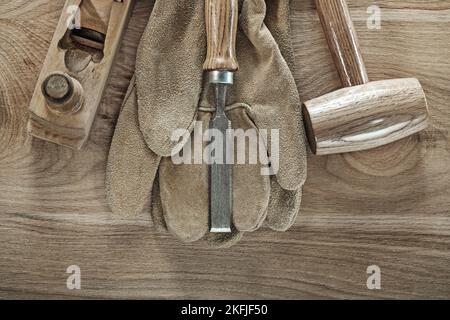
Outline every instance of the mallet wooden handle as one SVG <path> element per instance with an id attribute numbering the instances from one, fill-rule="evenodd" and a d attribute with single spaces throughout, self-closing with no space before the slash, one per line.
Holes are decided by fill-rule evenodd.
<path id="1" fill-rule="evenodd" d="M 215 70 L 234 71 L 238 70 L 238 64 L 236 58 L 235 48 L 237 28 L 238 18 L 238 0 L 205 0 L 205 10 L 207 38 L 207 54 L 203 69 L 207 71 Z"/>
<path id="2" fill-rule="evenodd" d="M 346 87 L 361 85 L 369 82 L 367 73 L 359 45 L 358 37 L 351 19 L 346 0 L 316 0 L 317 9 L 331 53 L 340 77 L 343 86 Z"/>

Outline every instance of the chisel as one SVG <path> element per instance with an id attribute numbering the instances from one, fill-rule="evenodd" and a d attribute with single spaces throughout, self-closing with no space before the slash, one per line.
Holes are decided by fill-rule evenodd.
<path id="1" fill-rule="evenodd" d="M 210 190 L 209 198 L 210 204 L 210 233 L 227 233 L 231 232 L 232 209 L 233 205 L 232 178 L 232 166 L 226 163 L 227 140 L 226 136 L 230 123 L 225 111 L 228 87 L 234 84 L 234 73 L 238 68 L 235 51 L 238 16 L 238 0 L 205 0 L 205 15 L 207 39 L 207 55 L 203 68 L 207 75 L 209 83 L 214 87 L 215 101 L 215 113 L 211 123 L 210 129 L 214 129 L 221 133 L 223 140 L 223 152 L 221 156 L 216 152 L 212 156 L 209 176 Z"/>

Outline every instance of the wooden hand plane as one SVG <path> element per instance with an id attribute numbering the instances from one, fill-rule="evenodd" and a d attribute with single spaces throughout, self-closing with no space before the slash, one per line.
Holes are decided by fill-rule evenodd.
<path id="1" fill-rule="evenodd" d="M 30 105 L 30 115 L 27 130 L 32 136 L 61 145 L 79 150 L 88 139 L 91 128 L 105 89 L 113 62 L 130 15 L 134 0 L 67 0 L 65 5 L 38 80 Z"/>

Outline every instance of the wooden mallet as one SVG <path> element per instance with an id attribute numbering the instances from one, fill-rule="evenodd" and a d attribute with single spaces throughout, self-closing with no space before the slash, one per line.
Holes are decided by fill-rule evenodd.
<path id="1" fill-rule="evenodd" d="M 316 0 L 317 9 L 331 53 L 344 88 L 306 102 L 302 105 L 308 139 L 313 153 L 317 155 L 323 155 L 359 151 L 378 147 L 398 140 L 419 132 L 427 127 L 428 111 L 426 98 L 422 87 L 418 80 L 413 78 L 388 80 L 369 82 L 365 66 L 359 46 L 357 35 L 352 22 L 346 0 Z"/>

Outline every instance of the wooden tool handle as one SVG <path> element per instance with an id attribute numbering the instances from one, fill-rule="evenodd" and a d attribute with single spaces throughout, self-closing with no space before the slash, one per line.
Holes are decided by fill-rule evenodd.
<path id="1" fill-rule="evenodd" d="M 343 87 L 349 87 L 368 83 L 369 81 L 365 66 L 359 46 L 358 38 L 352 21 L 350 15 L 346 0 L 316 0 L 317 9 L 328 44 L 339 74 Z"/>
<path id="2" fill-rule="evenodd" d="M 205 14 L 207 37 L 207 56 L 203 68 L 205 71 L 214 70 L 219 70 L 234 71 L 238 69 L 238 64 L 236 58 L 235 48 L 238 18 L 238 0 L 205 0 Z"/>

